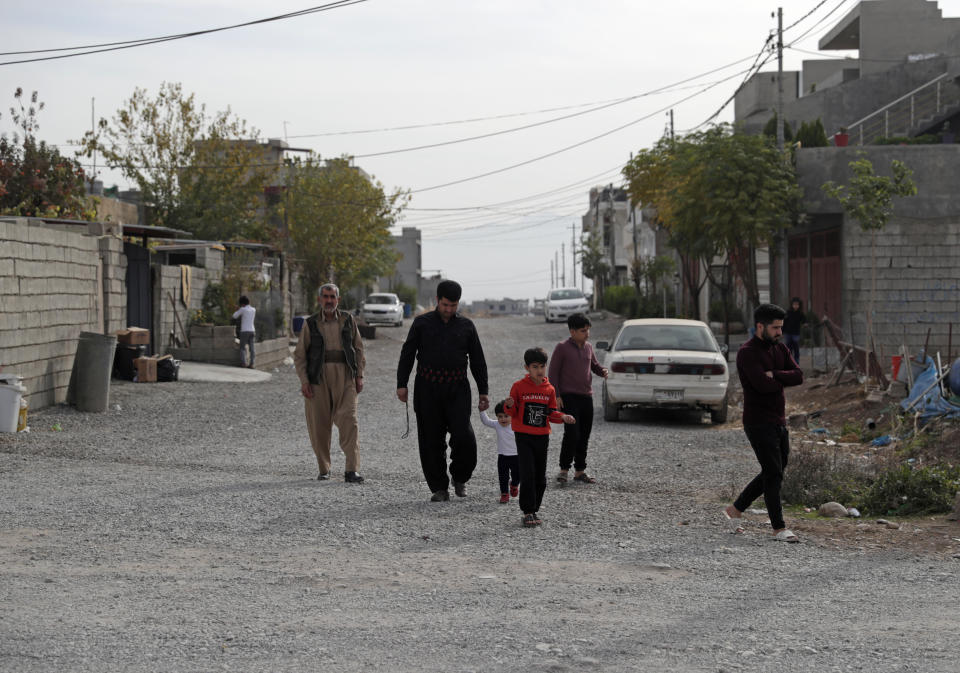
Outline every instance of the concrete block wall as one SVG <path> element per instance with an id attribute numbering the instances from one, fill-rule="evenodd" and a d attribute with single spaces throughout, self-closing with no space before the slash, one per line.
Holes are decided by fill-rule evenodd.
<path id="1" fill-rule="evenodd" d="M 26 218 L 0 219 L 0 364 L 4 372 L 21 375 L 28 390 L 28 402 L 33 409 L 64 402 L 80 331 L 104 333 L 104 316 L 109 315 L 108 326 L 115 318 L 112 310 L 105 312 L 104 297 L 117 302 L 124 293 L 112 282 L 117 272 L 112 268 L 104 268 L 100 250 L 115 251 L 116 246 L 105 238 L 88 235 L 86 228 L 57 228 Z"/>
<path id="2" fill-rule="evenodd" d="M 202 307 L 202 299 L 208 282 L 220 280 L 220 271 L 213 273 L 206 269 L 195 267 L 191 267 L 191 284 L 189 296 L 184 307 L 180 266 L 158 265 L 154 267 L 156 275 L 155 279 L 153 304 L 154 310 L 154 337 L 155 349 L 158 354 L 166 354 L 175 344 L 169 336 L 174 332 L 183 341 L 183 333 L 180 326 L 188 330 L 191 315 Z M 176 314 L 181 322 L 177 324 L 173 306 L 170 301 L 170 295 L 174 298 L 176 306 Z"/>
<path id="3" fill-rule="evenodd" d="M 871 249 L 871 234 L 860 230 L 856 222 L 845 222 L 843 231 L 845 255 L 844 268 L 844 304 L 853 319 L 855 340 L 862 344 L 866 339 L 866 320 L 870 307 L 872 267 L 875 252 L 876 265 L 875 296 L 873 308 L 873 335 L 876 346 L 886 358 L 897 353 L 903 341 L 913 354 L 922 348 L 930 331 L 929 354 L 939 351 L 945 362 L 950 344 L 954 358 L 960 355 L 960 217 L 919 220 L 896 216 L 876 236 L 875 249 Z"/>
<path id="4" fill-rule="evenodd" d="M 127 317 L 127 297 L 125 280 L 126 276 L 127 260 L 123 252 L 123 243 L 121 238 L 116 236 L 105 236 L 98 239 L 102 272 L 103 294 L 103 314 L 105 333 L 113 333 L 126 327 Z"/>

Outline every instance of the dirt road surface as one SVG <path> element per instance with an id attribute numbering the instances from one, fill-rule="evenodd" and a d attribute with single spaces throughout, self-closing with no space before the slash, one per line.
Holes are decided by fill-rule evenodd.
<path id="1" fill-rule="evenodd" d="M 956 629 L 960 619 L 960 559 L 899 549 L 836 548 L 795 527 L 803 542 L 795 545 L 773 542 L 759 516 L 742 535 L 732 535 L 719 517 L 723 499 L 751 478 L 758 468 L 740 429 L 714 428 L 700 415 L 625 414 L 619 423 L 605 423 L 598 410 L 589 462 L 600 483 L 547 487 L 540 529 L 522 529 L 517 503 L 498 505 L 494 433 L 474 422 L 481 458 L 465 498 L 430 504 L 417 457 L 415 430 L 403 441 L 404 406 L 395 399 L 395 366 L 405 329 L 380 329 L 368 346 L 368 376 L 361 400 L 362 486 L 342 483 L 343 457 L 334 449 L 334 480 L 319 483 L 306 436 L 298 382 L 288 367 L 261 383 L 114 384 L 108 413 L 84 415 L 62 406 L 30 414 L 30 435 L 0 435 L 0 671 L 478 671 L 881 671 L 956 672 L 960 666 Z M 531 345 L 551 346 L 567 336 L 566 328 L 529 317 L 477 320 L 490 365 L 492 396 L 501 398 L 521 373 L 522 351 Z M 616 325 L 609 321 L 596 323 L 593 340 L 611 337 Z M 560 437 L 552 437 L 548 477 L 555 474 Z"/>

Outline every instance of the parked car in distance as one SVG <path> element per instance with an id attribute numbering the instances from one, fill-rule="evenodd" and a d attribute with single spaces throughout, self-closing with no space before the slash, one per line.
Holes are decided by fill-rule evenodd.
<path id="1" fill-rule="evenodd" d="M 728 393 L 729 371 L 726 346 L 720 346 L 708 326 L 702 321 L 654 318 L 625 321 L 612 342 L 598 341 L 594 347 L 604 356 L 604 365 L 610 371 L 603 383 L 602 402 L 605 421 L 619 420 L 619 410 L 625 406 L 666 409 L 701 409 L 709 411 L 713 424 L 726 422 L 728 411 Z"/>
<path id="2" fill-rule="evenodd" d="M 544 312 L 545 322 L 564 321 L 573 313 L 586 313 L 589 309 L 589 302 L 584 294 L 579 288 L 570 287 L 568 288 L 557 288 L 549 291 L 544 304 Z"/>
<path id="3" fill-rule="evenodd" d="M 364 320 L 369 323 L 383 323 L 401 326 L 403 322 L 404 307 L 397 295 L 390 293 L 373 293 L 366 298 L 361 309 L 361 314 Z"/>

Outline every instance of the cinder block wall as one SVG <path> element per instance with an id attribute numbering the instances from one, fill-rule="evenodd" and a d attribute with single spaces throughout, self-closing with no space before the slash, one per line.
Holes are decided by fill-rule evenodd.
<path id="1" fill-rule="evenodd" d="M 64 402 L 80 331 L 104 333 L 105 325 L 108 330 L 120 329 L 125 309 L 125 290 L 123 286 L 125 259 L 116 253 L 123 248 L 119 239 L 108 234 L 103 236 L 89 235 L 88 229 L 73 227 L 69 230 L 45 225 L 41 221 L 22 218 L 0 219 L 0 363 L 4 372 L 21 375 L 28 390 L 28 402 L 33 409 Z"/>
<path id="2" fill-rule="evenodd" d="M 180 266 L 164 265 L 156 265 L 154 268 L 157 275 L 154 284 L 154 331 L 155 349 L 158 354 L 167 353 L 169 348 L 175 345 L 169 336 L 174 332 L 182 341 L 184 337 L 181 327 L 189 329 L 189 319 L 192 312 L 201 308 L 203 296 L 208 282 L 220 280 L 220 270 L 211 271 L 203 268 L 191 267 L 191 284 L 190 293 L 184 306 Z M 174 298 L 176 306 L 176 314 L 181 322 L 177 324 L 173 306 L 170 301 L 170 295 Z"/>
<path id="3" fill-rule="evenodd" d="M 929 351 L 931 355 L 939 351 L 945 364 L 948 353 L 950 326 L 952 322 L 952 352 L 955 359 L 960 353 L 960 219 L 916 220 L 894 217 L 876 237 L 876 285 L 873 312 L 873 332 L 875 344 L 885 357 L 895 355 L 901 343 L 905 342 L 913 355 L 923 347 L 929 329 Z M 871 233 L 862 231 L 856 222 L 846 221 L 843 232 L 846 254 L 844 270 L 844 303 L 854 318 L 854 340 L 862 346 L 866 340 L 866 319 L 870 308 L 872 264 Z"/>

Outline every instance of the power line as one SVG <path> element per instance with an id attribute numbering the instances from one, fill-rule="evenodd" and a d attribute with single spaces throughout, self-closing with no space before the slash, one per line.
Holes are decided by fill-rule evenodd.
<path id="1" fill-rule="evenodd" d="M 6 56 L 69 51 L 73 53 L 1 62 L 0 66 L 54 60 L 132 48 L 203 35 L 289 19 L 366 2 L 368 0 L 337 0 L 337 1 L 289 13 L 221 27 L 157 37 L 82 46 L 7 52 L 0 52 L 0 56 Z"/>
<path id="2" fill-rule="evenodd" d="M 650 91 L 623 97 L 536 110 L 501 114 L 463 119 L 370 129 L 330 132 L 311 134 L 291 135 L 287 137 L 295 139 L 364 134 L 408 130 L 464 124 L 554 112 L 593 106 L 600 106 L 613 105 L 630 101 L 639 98 L 702 85 L 698 84 L 687 87 L 682 86 L 749 60 L 753 56 L 747 56 L 740 59 L 688 78 L 661 87 Z"/>
<path id="3" fill-rule="evenodd" d="M 690 99 L 702 94 L 727 80 L 737 77 L 747 71 L 741 71 L 703 88 L 695 93 L 674 102 L 651 113 L 605 132 L 559 149 L 521 162 L 473 176 L 423 188 L 410 190 L 411 194 L 421 193 L 456 185 L 501 173 L 546 159 L 606 137 L 635 125 Z"/>

